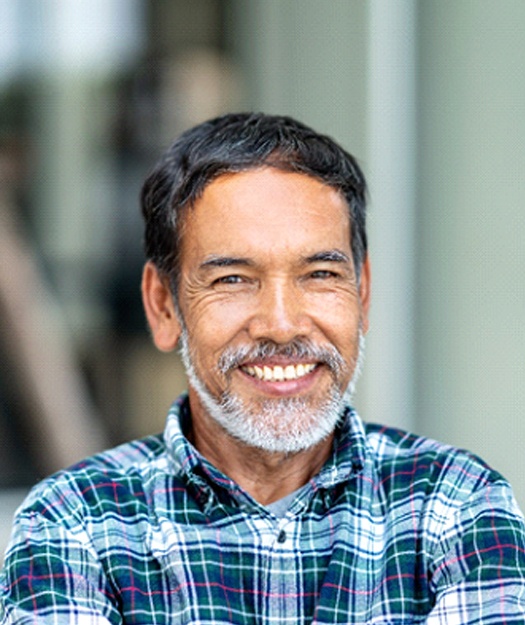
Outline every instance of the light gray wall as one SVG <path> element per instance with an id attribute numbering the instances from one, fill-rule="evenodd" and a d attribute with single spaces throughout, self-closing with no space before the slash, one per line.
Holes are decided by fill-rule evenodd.
<path id="1" fill-rule="evenodd" d="M 328 2 L 313 0 L 265 0 L 261 2 L 249 2 L 234 0 L 230 28 L 232 43 L 243 66 L 246 86 L 245 105 L 250 109 L 273 113 L 294 115 L 321 131 L 337 135 L 339 140 L 359 154 L 364 155 L 366 138 L 366 120 L 367 78 L 365 69 L 367 52 L 367 34 L 366 30 L 367 12 L 366 3 L 349 0 L 332 0 Z"/>
<path id="2" fill-rule="evenodd" d="M 1 567 L 4 557 L 5 550 L 8 544 L 11 535 L 12 523 L 12 519 L 15 511 L 22 502 L 27 493 L 27 489 L 12 489 L 0 491 L 0 567 Z"/>
<path id="3" fill-rule="evenodd" d="M 525 403 L 525 89 L 525 4 L 519 0 L 463 1 L 443 0 L 419 3 L 419 112 L 418 229 L 417 400 L 419 429 L 424 433 L 476 451 L 511 479 L 521 503 L 525 507 L 525 428 L 523 414 Z"/>

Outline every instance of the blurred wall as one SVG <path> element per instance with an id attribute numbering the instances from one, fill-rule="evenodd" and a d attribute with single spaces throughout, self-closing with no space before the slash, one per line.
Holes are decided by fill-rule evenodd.
<path id="1" fill-rule="evenodd" d="M 525 507 L 525 423 L 522 415 L 525 405 L 525 248 L 522 235 L 525 231 L 525 63 L 525 3 L 518 0 L 459 2 L 447 1 L 423 2 L 419 5 L 418 50 L 419 117 L 418 124 L 417 349 L 417 389 L 418 427 L 424 432 L 476 451 L 511 479 L 521 503 Z"/>

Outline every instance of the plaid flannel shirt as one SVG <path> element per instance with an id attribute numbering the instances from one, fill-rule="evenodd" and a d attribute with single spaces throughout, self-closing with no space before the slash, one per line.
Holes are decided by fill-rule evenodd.
<path id="1" fill-rule="evenodd" d="M 525 524 L 506 481 L 473 456 L 429 440 L 382 427 L 363 424 L 353 410 L 347 409 L 335 442 L 333 455 L 318 475 L 296 495 L 284 517 L 278 518 L 200 456 L 183 435 L 182 422 L 190 417 L 185 396 L 172 407 L 164 435 L 122 445 L 53 476 L 35 488 L 17 514 L 14 531 L 0 582 L 2 624 L 216 624 L 296 625 L 309 623 L 396 624 L 420 623 L 449 625 L 525 623 Z"/>

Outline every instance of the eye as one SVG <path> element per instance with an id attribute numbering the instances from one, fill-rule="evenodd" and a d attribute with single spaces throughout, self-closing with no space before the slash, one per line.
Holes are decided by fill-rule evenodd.
<path id="1" fill-rule="evenodd" d="M 212 284 L 238 284 L 244 282 L 244 280 L 241 276 L 237 275 L 228 275 L 215 279 Z"/>
<path id="2" fill-rule="evenodd" d="M 310 273 L 310 278 L 312 278 L 318 280 L 325 280 L 335 278 L 339 277 L 337 276 L 339 275 L 335 272 L 327 270 L 317 270 Z"/>

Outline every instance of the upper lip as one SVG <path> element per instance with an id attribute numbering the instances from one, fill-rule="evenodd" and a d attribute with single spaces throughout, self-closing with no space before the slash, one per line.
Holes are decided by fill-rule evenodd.
<path id="1" fill-rule="evenodd" d="M 278 382 L 295 380 L 301 378 L 310 373 L 317 367 L 317 362 L 301 362 L 294 364 L 288 362 L 288 364 L 276 364 L 272 365 L 266 364 L 246 364 L 241 366 L 242 370 L 246 373 L 260 380 Z"/>
<path id="2" fill-rule="evenodd" d="M 280 356 L 272 356 L 272 357 L 265 359 L 248 360 L 238 365 L 241 367 L 257 366 L 262 367 L 266 366 L 270 367 L 279 366 L 285 367 L 290 365 L 295 366 L 309 364 L 318 364 L 317 359 L 300 358 L 302 359 L 290 359 L 290 357 Z"/>

